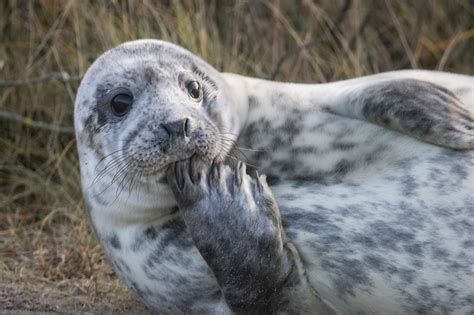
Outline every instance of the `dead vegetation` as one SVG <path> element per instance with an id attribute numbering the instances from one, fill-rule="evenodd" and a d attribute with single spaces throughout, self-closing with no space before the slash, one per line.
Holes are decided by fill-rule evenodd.
<path id="1" fill-rule="evenodd" d="M 113 311 L 140 312 L 144 309 L 121 284 L 108 264 L 88 224 L 81 195 L 79 170 L 74 138 L 71 132 L 75 92 L 82 76 L 92 61 L 104 51 L 124 41 L 141 38 L 158 38 L 178 43 L 199 55 L 220 70 L 271 79 L 301 82 L 323 82 L 389 70 L 417 67 L 473 74 L 474 28 L 474 7 L 470 0 L 420 1 L 327 0 L 317 1 L 199 1 L 114 1 L 11 1 L 0 2 L 0 311 L 34 310 L 72 312 L 82 311 L 105 312 Z"/>

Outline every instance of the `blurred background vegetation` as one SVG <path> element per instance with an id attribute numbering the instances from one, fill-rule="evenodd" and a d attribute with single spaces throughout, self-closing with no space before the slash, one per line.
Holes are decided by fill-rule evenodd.
<path id="1" fill-rule="evenodd" d="M 220 70 L 275 80 L 302 82 L 326 82 L 390 70 L 409 68 L 437 69 L 473 75 L 474 66 L 474 6 L 472 0 L 423 0 L 401 1 L 382 0 L 258 1 L 179 0 L 173 1 L 103 1 L 65 0 L 23 1 L 5 0 L 0 2 L 0 310 L 93 311 L 138 311 L 143 309 L 120 283 L 106 261 L 88 224 L 81 195 L 79 171 L 74 136 L 72 132 L 74 97 L 81 77 L 93 61 L 103 52 L 125 41 L 142 38 L 158 38 L 179 44 L 199 55 Z"/>

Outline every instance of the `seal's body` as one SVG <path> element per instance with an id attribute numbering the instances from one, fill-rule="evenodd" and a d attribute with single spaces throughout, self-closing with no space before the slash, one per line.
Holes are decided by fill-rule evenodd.
<path id="1" fill-rule="evenodd" d="M 347 313 L 460 313 L 473 311 L 474 207 L 472 187 L 474 181 L 473 124 L 472 115 L 474 78 L 466 76 L 426 71 L 400 71 L 322 85 L 302 85 L 278 83 L 219 73 L 196 56 L 172 44 L 150 40 L 127 43 L 105 54 L 89 69 L 81 84 L 76 101 L 75 123 L 84 193 L 93 225 L 103 246 L 119 275 L 151 309 L 160 313 L 249 311 Z M 248 176 L 242 163 L 230 168 L 221 164 L 249 147 L 245 153 L 247 162 L 268 177 L 269 188 L 263 176 Z"/>
<path id="2" fill-rule="evenodd" d="M 248 160 L 273 181 L 272 190 L 279 204 L 285 230 L 299 251 L 309 279 L 319 293 L 342 313 L 400 314 L 413 313 L 468 313 L 473 311 L 474 277 L 474 150 L 453 150 L 418 141 L 414 137 L 427 141 L 432 139 L 442 145 L 453 145 L 459 138 L 466 148 L 473 148 L 474 79 L 462 76 L 421 71 L 399 71 L 323 85 L 307 86 L 281 84 L 239 77 L 246 86 L 246 95 L 250 101 L 247 123 L 236 145 L 253 149 L 244 153 Z M 436 106 L 437 92 L 423 90 L 430 85 L 411 79 L 421 79 L 443 84 L 459 94 L 471 114 L 459 113 L 453 108 L 442 118 L 444 110 Z M 448 127 L 438 133 L 423 124 L 430 121 L 451 122 L 459 118 L 459 126 Z M 431 111 L 436 118 L 428 119 L 423 111 Z M 410 137 L 383 127 L 409 133 Z M 402 105 L 406 99 L 414 106 Z M 451 130 L 458 135 L 449 136 Z M 369 118 L 375 123 L 366 123 Z"/>

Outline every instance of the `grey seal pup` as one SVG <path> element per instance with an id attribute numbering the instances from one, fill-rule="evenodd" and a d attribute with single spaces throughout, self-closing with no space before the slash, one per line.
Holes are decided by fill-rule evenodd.
<path id="1" fill-rule="evenodd" d="M 272 82 L 219 72 L 198 57 L 178 46 L 157 40 L 140 40 L 123 44 L 105 53 L 89 68 L 78 90 L 75 106 L 75 125 L 84 196 L 93 227 L 118 275 L 156 313 L 386 313 L 468 313 L 473 311 L 474 287 L 474 232 L 474 203 L 472 195 L 474 146 L 473 113 L 474 79 L 469 76 L 427 71 L 397 71 L 326 84 L 310 85 Z M 245 151 L 247 165 L 233 162 L 240 148 Z"/>

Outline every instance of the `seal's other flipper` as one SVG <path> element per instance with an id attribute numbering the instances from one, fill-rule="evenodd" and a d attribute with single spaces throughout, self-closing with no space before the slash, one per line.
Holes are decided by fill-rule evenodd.
<path id="1" fill-rule="evenodd" d="M 355 115 L 359 119 L 368 121 L 378 125 L 433 144 L 459 150 L 474 149 L 474 112 L 472 108 L 474 104 L 465 104 L 452 92 L 438 85 L 420 80 L 408 79 L 398 79 L 385 81 L 369 85 L 361 90 L 357 90 L 357 95 L 351 95 L 348 102 L 336 109 L 336 114 L 348 117 Z"/>

